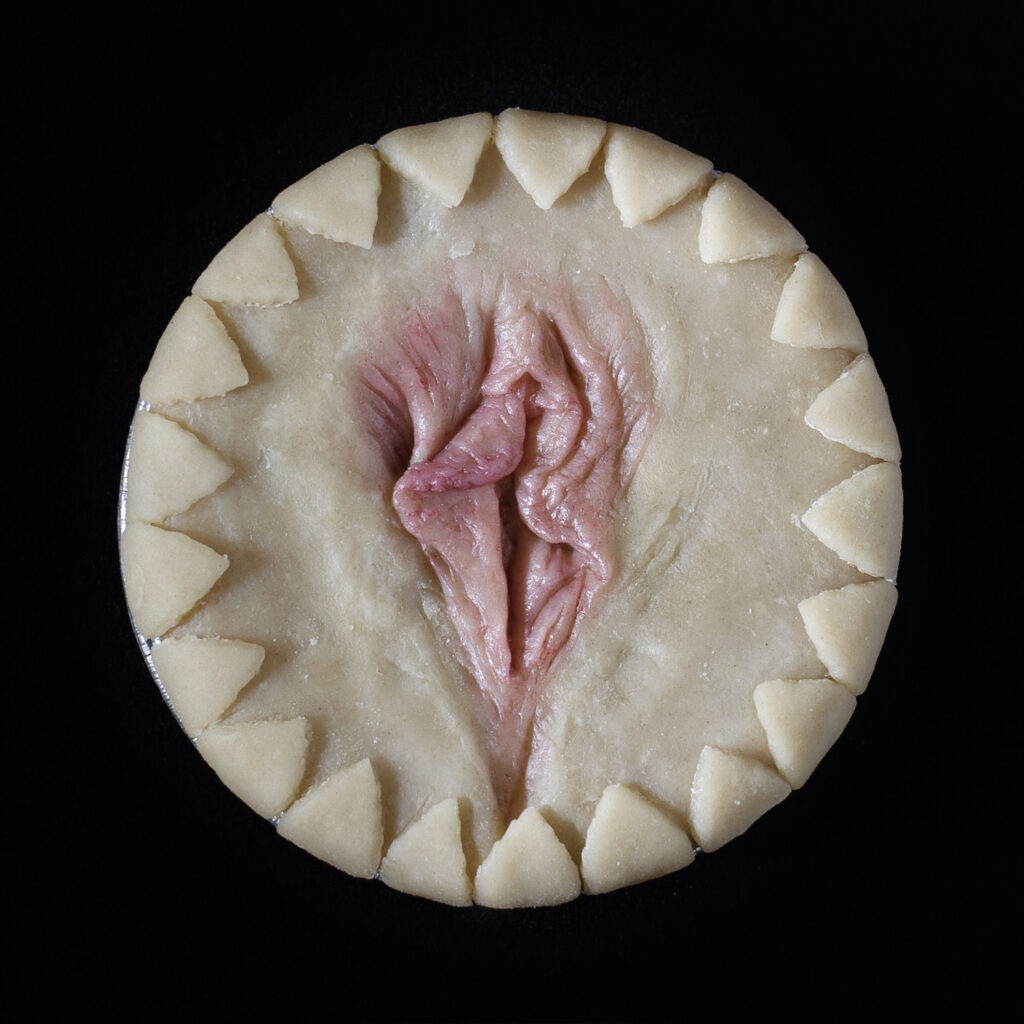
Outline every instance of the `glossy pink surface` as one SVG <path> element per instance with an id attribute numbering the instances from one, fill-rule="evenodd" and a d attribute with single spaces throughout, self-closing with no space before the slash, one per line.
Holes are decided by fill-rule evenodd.
<path id="1" fill-rule="evenodd" d="M 488 703 L 494 724 L 491 737 L 496 794 L 506 808 L 517 798 L 530 748 L 533 717 L 548 674 L 614 571 L 614 510 L 642 447 L 649 399 L 644 351 L 629 304 L 606 285 L 599 290 L 602 338 L 593 337 L 594 308 L 581 317 L 567 295 L 552 299 L 506 283 L 492 309 L 452 288 L 436 309 L 417 309 L 402 317 L 365 376 L 369 429 L 398 478 L 393 490 L 393 504 L 404 527 L 419 540 L 441 585 L 462 646 L 462 658 Z"/>

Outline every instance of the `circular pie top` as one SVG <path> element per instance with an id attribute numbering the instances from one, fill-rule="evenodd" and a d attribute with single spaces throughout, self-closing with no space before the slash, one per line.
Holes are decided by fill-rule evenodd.
<path id="1" fill-rule="evenodd" d="M 716 175 L 710 162 L 643 131 L 584 118 L 511 110 L 402 129 L 343 154 L 285 191 L 214 258 L 165 330 L 143 382 L 122 487 L 122 559 L 129 607 L 153 669 L 181 723 L 225 783 L 292 841 L 346 871 L 448 903 L 517 906 L 555 903 L 662 875 L 729 841 L 805 780 L 843 728 L 867 684 L 893 609 L 902 517 L 898 438 L 861 329 L 843 290 L 786 219 L 733 175 Z"/>

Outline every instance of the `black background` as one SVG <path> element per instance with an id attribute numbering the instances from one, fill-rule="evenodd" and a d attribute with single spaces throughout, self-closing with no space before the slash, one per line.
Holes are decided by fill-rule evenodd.
<path id="1" fill-rule="evenodd" d="M 471 23 L 439 12 L 437 25 L 414 31 L 391 10 L 300 32 L 298 9 L 256 27 L 221 28 L 163 17 L 136 25 L 24 26 L 18 42 L 32 72 L 10 81 L 8 210 L 15 270 L 8 337 L 9 391 L 32 415 L 9 424 L 10 458 L 22 480 L 14 499 L 29 508 L 26 540 L 12 527 L 12 796 L 8 826 L 9 1004 L 23 1020 L 75 1005 L 161 1016 L 211 1012 L 457 1019 L 639 1019 L 762 1012 L 803 1015 L 1003 1007 L 1013 940 L 998 938 L 1015 916 L 1019 874 L 1009 835 L 1021 806 L 1006 752 L 1019 673 L 999 664 L 1000 638 L 1011 630 L 1010 566 L 993 554 L 1015 521 L 999 416 L 1006 381 L 984 363 L 989 353 L 1014 355 L 1021 331 L 1008 311 L 1004 245 L 1020 161 L 1005 150 L 1015 88 L 1001 26 L 976 7 L 958 21 L 848 18 L 755 23 L 732 13 L 640 18 L 634 29 L 579 32 L 578 19 L 496 12 Z M 346 877 L 289 845 L 219 784 L 168 714 L 136 648 L 120 589 L 115 516 L 121 457 L 141 378 L 159 334 L 203 267 L 280 189 L 341 151 L 403 125 L 512 105 L 601 117 L 653 131 L 737 174 L 784 211 L 845 286 L 865 327 L 903 440 L 906 523 L 898 609 L 874 678 L 850 725 L 809 783 L 733 843 L 667 879 L 562 907 L 526 911 L 454 910 Z"/>

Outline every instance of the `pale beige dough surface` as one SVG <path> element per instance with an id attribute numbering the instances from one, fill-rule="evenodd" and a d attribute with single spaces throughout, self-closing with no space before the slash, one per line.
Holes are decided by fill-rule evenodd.
<path id="1" fill-rule="evenodd" d="M 217 367 L 232 363 L 222 350 L 224 334 L 236 345 L 245 372 L 224 373 L 221 394 L 188 380 L 156 358 L 165 387 L 149 387 L 159 426 L 178 452 L 202 452 L 210 491 L 155 524 L 200 543 L 230 565 L 198 602 L 154 616 L 143 603 L 137 546 L 154 524 L 131 523 L 136 539 L 124 551 L 132 612 L 166 638 L 225 638 L 263 649 L 262 664 L 213 725 L 208 710 L 181 718 L 209 726 L 198 742 L 221 775 L 264 814 L 285 813 L 289 837 L 330 861 L 331 821 L 312 820 L 318 792 L 325 813 L 356 784 L 319 788 L 359 764 L 360 798 L 335 863 L 363 875 L 433 808 L 444 807 L 395 849 L 385 881 L 462 905 L 483 862 L 476 900 L 499 906 L 551 902 L 637 880 L 635 870 L 614 866 L 615 814 L 658 817 L 651 842 L 666 849 L 632 856 L 656 874 L 689 863 L 693 845 L 720 846 L 787 790 L 754 698 L 759 685 L 829 680 L 818 648 L 847 650 L 843 616 L 818 614 L 812 643 L 800 602 L 874 579 L 826 545 L 834 524 L 886 556 L 859 562 L 868 571 L 893 576 L 899 544 L 898 468 L 840 439 L 881 435 L 885 441 L 858 447 L 898 458 L 891 419 L 875 431 L 843 403 L 859 401 L 863 361 L 838 385 L 860 348 L 807 324 L 851 320 L 833 280 L 788 289 L 784 320 L 801 325 L 798 342 L 776 313 L 805 243 L 780 215 L 733 177 L 714 179 L 700 159 L 620 129 L 613 133 L 614 172 L 606 176 L 601 122 L 540 118 L 553 179 L 540 181 L 529 117 L 499 118 L 497 149 L 480 114 L 468 118 L 453 187 L 428 189 L 415 168 L 438 175 L 429 131 L 389 141 L 404 178 L 364 146 L 319 174 L 336 189 L 350 173 L 360 208 L 339 207 L 322 232 L 315 221 L 329 197 L 313 180 L 290 189 L 276 216 L 260 215 L 228 249 L 231 260 L 204 273 L 184 313 L 217 343 Z M 432 302 L 451 279 L 488 291 L 507 276 L 556 284 L 585 315 L 608 284 L 626 295 L 641 330 L 654 389 L 649 432 L 634 478 L 615 509 L 616 571 L 594 611 L 580 625 L 540 700 L 522 817 L 503 847 L 491 852 L 508 827 L 490 790 L 486 724 L 433 571 L 389 503 L 394 480 L 353 411 L 361 369 L 386 320 Z M 235 747 L 252 756 L 244 723 L 294 722 L 274 756 L 293 760 L 269 796 L 252 796 L 232 776 Z M 841 510 L 814 531 L 803 517 L 820 498 L 870 466 L 885 466 L 884 522 L 867 509 Z M 644 155 L 692 175 L 692 188 L 665 209 L 642 170 Z M 786 722 L 784 775 L 803 778 L 810 770 L 791 745 L 807 732 L 799 702 L 771 720 Z M 128 480 L 148 480 L 171 454 L 133 450 Z M 892 609 L 866 626 L 871 669 Z M 180 508 L 164 489 L 150 483 L 160 502 L 128 498 L 128 509 Z M 608 791 L 598 829 L 600 853 L 582 854 L 601 798 Z M 248 288 L 250 251 L 271 268 Z M 750 779 L 751 803 L 732 797 L 734 778 Z M 459 837 L 463 859 L 454 871 L 442 855 Z M 144 590 L 183 589 L 171 578 L 150 578 Z M 704 217 L 708 187 L 719 190 L 712 223 Z M 804 419 L 811 408 L 837 430 L 822 431 Z M 871 415 L 886 402 L 870 377 Z M 816 259 L 804 264 L 816 283 L 827 273 Z M 507 168 L 505 148 L 531 191 Z M 743 211 L 757 221 L 745 239 Z M 171 422 L 195 435 L 187 445 Z M 859 663 L 854 693 L 867 683 Z M 471 184 L 459 202 L 469 160 Z"/>

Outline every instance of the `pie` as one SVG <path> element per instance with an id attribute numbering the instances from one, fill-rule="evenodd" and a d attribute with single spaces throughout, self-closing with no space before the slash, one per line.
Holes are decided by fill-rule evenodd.
<path id="1" fill-rule="evenodd" d="M 161 337 L 141 387 L 122 486 L 121 553 L 129 609 L 156 678 L 181 724 L 221 779 L 286 838 L 344 871 L 449 904 L 505 907 L 555 904 L 672 872 L 737 836 L 806 779 L 845 726 L 868 682 L 895 605 L 902 513 L 898 436 L 862 330 L 844 291 L 786 218 L 735 176 L 714 172 L 711 162 L 646 132 L 593 119 L 511 109 L 400 129 L 342 154 L 281 193 L 204 270 Z"/>

